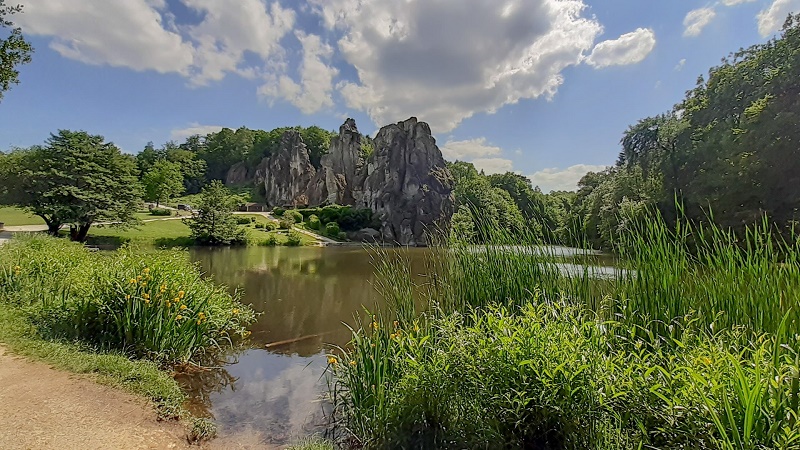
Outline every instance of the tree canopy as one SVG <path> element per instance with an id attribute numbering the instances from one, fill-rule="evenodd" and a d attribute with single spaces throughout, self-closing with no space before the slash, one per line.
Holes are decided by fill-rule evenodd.
<path id="1" fill-rule="evenodd" d="M 183 175 L 180 165 L 166 160 L 158 160 L 153 165 L 142 177 L 142 183 L 144 188 L 145 200 L 158 204 L 167 202 L 170 199 L 184 192 Z"/>
<path id="2" fill-rule="evenodd" d="M 13 84 L 19 84 L 19 75 L 18 66 L 31 62 L 31 55 L 33 48 L 30 43 L 25 40 L 19 27 L 15 27 L 13 22 L 11 21 L 10 16 L 22 12 L 22 5 L 9 6 L 5 4 L 5 0 L 0 0 L 0 100 L 2 100 L 5 92 L 9 90 Z M 2 36 L 8 33 L 5 37 Z"/>
<path id="3" fill-rule="evenodd" d="M 133 158 L 122 154 L 114 144 L 105 142 L 102 136 L 89 134 L 83 131 L 60 130 L 46 141 L 45 145 L 14 151 L 4 157 L 0 168 L 7 183 L 3 196 L 3 203 L 20 206 L 39 216 L 46 222 L 50 233 L 57 234 L 62 225 L 69 225 L 71 239 L 83 242 L 92 224 L 104 221 L 119 223 L 132 222 L 141 197 L 141 192 L 136 175 L 136 168 Z"/>

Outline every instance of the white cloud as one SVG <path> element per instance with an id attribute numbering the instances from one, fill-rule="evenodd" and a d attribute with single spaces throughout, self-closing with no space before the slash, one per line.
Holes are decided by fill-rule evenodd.
<path id="1" fill-rule="evenodd" d="M 608 40 L 601 42 L 595 46 L 591 54 L 587 59 L 587 63 L 597 68 L 602 68 L 615 65 L 627 65 L 639 63 L 647 57 L 654 48 L 656 43 L 655 33 L 650 29 L 640 28 L 632 32 L 622 35 L 618 38 L 613 40 Z"/>
<path id="2" fill-rule="evenodd" d="M 511 160 L 503 158 L 477 158 L 470 161 L 478 171 L 482 171 L 487 175 L 510 172 L 513 172 L 513 163 Z"/>
<path id="3" fill-rule="evenodd" d="M 185 128 L 171 130 L 170 139 L 176 141 L 182 141 L 191 136 L 198 135 L 204 136 L 210 133 L 214 133 L 220 131 L 225 126 L 215 125 L 202 125 L 194 123 Z"/>
<path id="4" fill-rule="evenodd" d="M 475 139 L 458 141 L 448 140 L 441 148 L 442 154 L 446 159 L 451 161 L 460 160 L 462 161 L 475 158 L 498 155 L 502 152 L 501 148 L 487 144 L 485 137 Z"/>
<path id="5" fill-rule="evenodd" d="M 333 55 L 333 48 L 329 45 L 322 42 L 319 36 L 305 34 L 298 31 L 297 36 L 303 47 L 303 58 L 300 69 L 301 77 L 300 84 L 285 75 L 275 77 L 259 89 L 259 94 L 269 98 L 283 98 L 298 107 L 303 113 L 310 114 L 333 106 L 334 102 L 332 97 L 333 79 L 338 74 L 338 70 L 326 64 Z"/>
<path id="6" fill-rule="evenodd" d="M 188 75 L 193 62 L 193 49 L 161 14 L 158 10 L 164 4 L 152 0 L 94 1 L 50 0 L 46 1 L 17 0 L 24 8 L 24 13 L 13 17 L 27 34 L 53 36 L 50 47 L 64 57 L 95 65 L 105 64 L 117 67 L 127 67 L 137 71 L 152 70 L 162 73 L 173 72 Z"/>
<path id="7" fill-rule="evenodd" d="M 683 35 L 687 37 L 694 37 L 700 35 L 702 31 L 716 16 L 716 11 L 712 8 L 707 7 L 705 8 L 701 8 L 689 11 L 685 17 L 683 23 L 685 29 Z"/>
<path id="8" fill-rule="evenodd" d="M 414 116 L 430 123 L 435 131 L 442 133 L 453 129 L 464 119 L 481 112 L 491 113 L 506 105 L 524 99 L 551 98 L 563 82 L 562 70 L 569 66 L 579 64 L 603 29 L 596 19 L 582 17 L 586 5 L 580 0 L 474 0 L 466 8 L 463 0 L 441 0 L 434 2 L 418 0 L 309 0 L 327 27 L 341 33 L 338 48 L 343 59 L 355 68 L 358 79 L 341 83 L 338 87 L 348 107 L 367 112 L 376 123 L 388 123 Z"/>
<path id="9" fill-rule="evenodd" d="M 28 34 L 53 37 L 49 45 L 62 56 L 89 64 L 131 68 L 138 71 L 153 70 L 162 73 L 177 73 L 189 78 L 194 85 L 203 85 L 220 80 L 229 72 L 248 77 L 281 69 L 282 48 L 279 41 L 293 28 L 295 13 L 290 9 L 284 9 L 276 2 L 268 6 L 263 0 L 241 0 L 231 3 L 214 0 L 181 0 L 185 5 L 202 15 L 202 21 L 196 25 L 180 28 L 175 25 L 173 15 L 167 11 L 165 0 L 85 0 L 78 2 L 70 0 L 20 0 L 24 7 L 24 13 L 15 18 Z M 246 52 L 251 52 L 260 58 L 263 66 L 243 66 Z"/>
<path id="10" fill-rule="evenodd" d="M 744 3 L 753 2 L 757 0 L 722 0 L 722 3 L 726 6 L 733 6 Z"/>
<path id="11" fill-rule="evenodd" d="M 674 68 L 675 71 L 680 71 L 684 68 L 687 61 L 685 58 L 683 60 L 682 58 Z"/>
<path id="12" fill-rule="evenodd" d="M 769 7 L 761 11 L 757 17 L 759 33 L 765 38 L 781 30 L 786 19 L 789 14 L 800 11 L 800 0 L 775 0 Z"/>
<path id="13" fill-rule="evenodd" d="M 533 174 L 528 177 L 534 186 L 539 186 L 542 191 L 546 193 L 559 190 L 570 191 L 576 190 L 577 184 L 583 176 L 590 172 L 598 172 L 604 170 L 607 166 L 595 165 L 578 164 L 569 167 L 565 169 L 553 168 L 544 169 Z"/>

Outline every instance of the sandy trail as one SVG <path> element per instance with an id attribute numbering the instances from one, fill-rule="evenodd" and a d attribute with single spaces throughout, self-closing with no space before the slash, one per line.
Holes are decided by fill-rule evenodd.
<path id="1" fill-rule="evenodd" d="M 186 441 L 184 428 L 177 422 L 157 422 L 155 410 L 144 400 L 116 389 L 98 384 L 87 378 L 55 370 L 42 363 L 30 361 L 10 354 L 0 346 L 0 448 L 5 449 L 180 449 L 191 448 Z"/>

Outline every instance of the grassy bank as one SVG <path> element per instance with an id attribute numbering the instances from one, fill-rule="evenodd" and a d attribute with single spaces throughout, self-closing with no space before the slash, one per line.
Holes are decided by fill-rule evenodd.
<path id="1" fill-rule="evenodd" d="M 638 226 L 628 235 L 622 264 L 614 279 L 594 279 L 590 270 L 564 271 L 557 256 L 543 254 L 534 246 L 468 246 L 458 243 L 435 252 L 430 264 L 435 274 L 425 286 L 412 286 L 408 264 L 385 253 L 378 264 L 379 287 L 393 308 L 368 318 L 354 330 L 351 345 L 330 355 L 331 393 L 338 421 L 346 431 L 341 438 L 346 443 L 373 448 L 397 447 L 416 448 L 659 449 L 800 449 L 800 359 L 797 341 L 800 271 L 795 243 L 773 239 L 767 226 L 755 229 L 738 239 L 719 230 L 682 226 L 672 231 L 653 219 Z M 425 312 L 416 310 L 411 291 L 422 292 L 428 304 Z"/>
<path id="2" fill-rule="evenodd" d="M 28 213 L 20 208 L 12 207 L 0 207 L 0 222 L 3 222 L 7 226 L 41 225 L 45 225 L 45 222 L 39 217 Z"/>

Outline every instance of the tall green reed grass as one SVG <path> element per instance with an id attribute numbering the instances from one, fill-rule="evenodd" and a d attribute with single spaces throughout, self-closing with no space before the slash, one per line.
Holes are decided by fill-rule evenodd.
<path id="1" fill-rule="evenodd" d="M 231 344 L 232 337 L 246 335 L 246 326 L 254 320 L 254 312 L 221 287 L 204 278 L 197 268 L 189 261 L 187 252 L 179 250 L 142 250 L 126 247 L 111 253 L 91 253 L 81 245 L 44 237 L 17 238 L 0 248 L 0 301 L 22 308 L 30 317 L 43 337 L 83 341 L 101 349 L 120 350 L 134 357 L 150 359 L 160 363 L 198 362 Z"/>
<path id="2" fill-rule="evenodd" d="M 560 264 L 568 262 L 554 247 L 540 247 L 527 236 L 492 235 L 490 244 L 480 245 L 454 241 L 431 252 L 428 283 L 411 283 L 409 262 L 377 253 L 378 288 L 391 307 L 354 327 L 351 345 L 332 354 L 329 360 L 334 415 L 345 428 L 348 441 L 365 447 L 601 449 L 619 448 L 800 449 L 798 421 L 798 292 L 800 265 L 796 243 L 773 236 L 767 221 L 737 236 L 713 226 L 682 223 L 671 229 L 656 217 L 631 225 L 620 241 L 620 264 L 612 278 L 597 278 L 593 268 L 565 271 Z"/>

